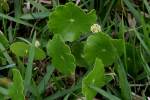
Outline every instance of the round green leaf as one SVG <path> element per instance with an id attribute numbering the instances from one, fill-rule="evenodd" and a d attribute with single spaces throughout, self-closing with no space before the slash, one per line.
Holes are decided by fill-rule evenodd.
<path id="1" fill-rule="evenodd" d="M 14 84 L 10 85 L 9 90 L 9 94 L 11 98 L 11 100 L 25 100 L 25 97 L 23 93 L 24 89 L 24 87 L 22 77 L 19 71 L 20 70 L 15 69 L 11 70 L 13 71 L 13 83 Z"/>
<path id="2" fill-rule="evenodd" d="M 111 38 L 105 34 L 103 33 L 97 33 L 93 35 L 88 38 L 86 43 L 85 45 L 84 52 L 84 56 L 89 65 L 92 65 L 94 62 L 96 58 L 100 58 L 103 62 L 105 65 L 109 65 L 113 63 L 116 58 L 117 54 L 116 50 L 113 45 L 111 41 Z"/>
<path id="3" fill-rule="evenodd" d="M 121 39 L 113 39 L 110 41 L 114 44 L 113 45 L 117 51 L 119 57 L 120 56 L 124 53 L 124 41 Z"/>
<path id="4" fill-rule="evenodd" d="M 50 14 L 49 21 L 49 27 L 51 31 L 55 34 L 61 34 L 61 35 L 64 39 L 65 41 L 69 41 L 71 42 L 79 38 L 81 34 L 83 34 L 90 31 L 90 29 L 91 25 L 95 23 L 96 21 L 96 16 L 95 11 L 91 11 L 91 12 L 87 14 L 81 9 L 73 3 L 67 3 L 66 5 L 62 5 L 57 7 L 53 12 L 54 13 Z"/>
<path id="5" fill-rule="evenodd" d="M 30 45 L 23 42 L 17 42 L 13 43 L 10 47 L 10 50 L 16 55 L 20 57 L 27 57 L 29 54 L 28 55 L 29 51 Z M 45 58 L 46 57 L 45 53 L 42 49 L 38 48 L 35 47 L 35 55 L 34 59 L 37 60 L 41 60 Z"/>
<path id="6" fill-rule="evenodd" d="M 94 96 L 96 95 L 96 91 L 88 87 L 90 87 L 90 85 L 92 85 L 96 87 L 100 87 L 104 86 L 105 82 L 104 73 L 105 69 L 104 71 L 104 65 L 102 61 L 100 61 L 102 60 L 97 58 L 95 61 L 95 64 L 93 70 L 83 79 L 82 84 L 82 91 L 86 98 L 86 100 L 93 100 Z"/>
<path id="7" fill-rule="evenodd" d="M 46 57 L 45 53 L 42 49 L 38 48 L 35 48 L 35 55 L 34 59 L 37 60 L 41 60 L 45 58 Z"/>
<path id="8" fill-rule="evenodd" d="M 86 43 L 80 42 L 75 42 L 77 43 L 73 43 L 71 47 L 72 54 L 73 54 L 76 60 L 76 63 L 78 66 L 85 67 L 87 66 L 87 64 L 84 58 L 83 57 L 84 44 Z"/>
<path id="9" fill-rule="evenodd" d="M 10 47 L 10 50 L 16 55 L 21 57 L 25 57 L 28 56 L 29 45 L 23 42 L 17 42 L 13 43 Z"/>
<path id="10" fill-rule="evenodd" d="M 64 42 L 60 35 L 54 35 L 53 39 L 48 42 L 47 49 L 48 55 L 52 57 L 52 63 L 54 66 L 55 67 L 61 72 L 64 74 L 70 74 L 74 73 L 76 65 L 75 64 L 75 59 L 73 55 L 72 56 L 70 48 L 64 43 Z"/>

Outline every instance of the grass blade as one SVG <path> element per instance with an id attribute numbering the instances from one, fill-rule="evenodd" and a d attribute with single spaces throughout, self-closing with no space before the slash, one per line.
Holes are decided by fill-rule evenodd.
<path id="1" fill-rule="evenodd" d="M 141 56 L 143 64 L 144 69 L 148 76 L 150 77 L 150 68 L 146 61 L 145 60 L 141 52 Z"/>
<path id="2" fill-rule="evenodd" d="M 132 100 L 131 89 L 128 82 L 126 75 L 126 73 L 124 69 L 124 67 L 121 61 L 119 59 L 118 64 L 119 65 L 116 65 L 117 70 L 119 78 L 119 83 L 121 90 L 121 95 L 123 100 Z"/>
<path id="3" fill-rule="evenodd" d="M 40 94 L 43 93 L 46 87 L 51 76 L 54 70 L 54 67 L 52 65 L 48 65 L 47 68 L 47 72 L 43 79 L 41 81 L 39 85 L 38 84 L 38 89 Z"/>
<path id="4" fill-rule="evenodd" d="M 31 24 L 16 18 L 14 18 L 10 16 L 4 14 L 0 12 L 0 17 L 7 19 L 11 21 L 13 21 L 17 23 L 25 25 L 31 27 L 33 27 L 33 25 Z"/>
<path id="5" fill-rule="evenodd" d="M 47 11 L 48 13 L 49 10 L 43 6 L 43 5 L 32 0 L 26 0 L 28 1 L 35 7 L 38 9 L 39 9 L 44 12 Z"/>
<path id="6" fill-rule="evenodd" d="M 52 100 L 56 99 L 57 100 L 58 98 L 63 96 L 67 94 L 77 90 L 81 88 L 81 83 L 79 83 L 75 86 L 74 86 L 71 88 L 60 91 L 59 91 L 53 95 L 50 96 L 44 99 L 45 100 Z"/>
<path id="7" fill-rule="evenodd" d="M 15 17 L 19 17 L 22 13 L 22 8 L 23 0 L 14 0 L 14 5 Z"/>
<path id="8" fill-rule="evenodd" d="M 109 93 L 108 93 L 105 91 L 101 89 L 94 86 L 90 86 L 90 88 L 91 88 L 103 96 L 109 99 L 110 100 L 122 100 L 117 97 Z"/>
<path id="9" fill-rule="evenodd" d="M 27 93 L 28 89 L 29 85 L 30 87 L 32 76 L 32 70 L 33 66 L 31 65 L 33 65 L 33 61 L 35 53 L 35 46 L 36 36 L 36 32 L 33 37 L 32 44 L 29 51 L 29 57 L 27 66 L 25 74 L 24 86 L 25 88 L 25 95 Z"/>
<path id="10" fill-rule="evenodd" d="M 30 90 L 34 97 L 35 95 L 36 99 L 37 100 L 42 100 L 39 92 L 36 84 L 33 79 L 30 86 Z"/>
<path id="11" fill-rule="evenodd" d="M 0 94 L 7 95 L 8 95 L 8 89 L 6 89 L 2 87 L 0 87 Z"/>
<path id="12" fill-rule="evenodd" d="M 1 67 L 0 65 L 0 70 L 1 70 L 14 67 L 17 66 L 15 64 L 11 64 L 9 65 L 3 66 Z"/>
<path id="13" fill-rule="evenodd" d="M 115 0 L 111 0 L 111 3 L 106 14 L 104 19 L 103 20 L 102 25 L 105 26 L 106 22 L 108 19 L 108 17 L 112 8 L 112 7 L 115 2 Z"/>
<path id="14" fill-rule="evenodd" d="M 0 43 L 0 49 L 3 53 L 3 54 L 7 60 L 9 64 L 14 64 L 13 60 L 11 58 L 7 52 L 4 46 Z"/>
<path id="15" fill-rule="evenodd" d="M 138 23 L 141 23 L 141 20 L 139 12 L 135 9 L 133 4 L 128 0 L 123 0 L 126 5 L 132 13 L 136 19 Z"/>
<path id="16" fill-rule="evenodd" d="M 38 13 L 33 13 L 25 14 L 20 17 L 21 19 L 30 20 L 37 19 L 41 19 L 45 18 L 49 16 L 49 12 L 36 12 Z"/>
<path id="17" fill-rule="evenodd" d="M 150 51 L 146 44 L 145 43 L 140 36 L 138 30 L 137 32 L 135 28 L 134 31 L 134 32 L 136 36 L 139 40 L 141 44 L 146 51 L 149 55 L 150 57 Z"/>
<path id="18" fill-rule="evenodd" d="M 143 0 L 144 3 L 146 7 L 149 14 L 150 16 L 150 8 L 149 4 L 147 0 Z"/>

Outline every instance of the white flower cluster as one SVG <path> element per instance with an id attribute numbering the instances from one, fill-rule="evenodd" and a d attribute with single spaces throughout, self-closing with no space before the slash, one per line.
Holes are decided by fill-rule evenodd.
<path id="1" fill-rule="evenodd" d="M 102 30 L 101 31 L 101 26 L 98 24 L 94 24 L 92 25 L 90 30 L 94 33 L 101 32 Z"/>
<path id="2" fill-rule="evenodd" d="M 35 42 L 35 47 L 39 47 L 40 45 L 40 43 L 37 39 Z"/>

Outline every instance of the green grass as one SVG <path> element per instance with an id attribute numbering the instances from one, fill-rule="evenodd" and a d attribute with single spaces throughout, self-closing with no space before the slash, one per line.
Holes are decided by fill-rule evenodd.
<path id="1" fill-rule="evenodd" d="M 150 27 L 150 4 L 148 0 L 80 0 L 78 5 L 70 7 L 64 4 L 71 2 L 76 3 L 76 0 L 48 0 L 48 4 L 45 0 L 0 0 L 0 74 L 0 97 L 3 100 L 13 99 L 13 95 L 18 91 L 23 91 L 23 96 L 23 100 L 25 100 L 25 97 L 31 100 L 71 100 L 82 99 L 86 97 L 82 90 L 82 82 L 92 72 L 95 60 L 97 58 L 102 60 L 105 70 L 103 75 L 106 83 L 102 87 L 93 85 L 97 82 L 104 81 L 104 80 L 93 80 L 96 76 L 93 75 L 87 83 L 92 84 L 86 87 L 86 93 L 93 91 L 97 93 L 94 98 L 104 100 L 141 100 L 141 98 L 144 100 L 148 97 L 150 97 Z M 30 45 L 30 49 L 26 50 L 26 56 L 21 56 L 13 52 L 10 48 L 12 44 L 17 42 L 24 42 Z M 90 30 L 91 25 L 95 23 L 100 25 L 103 33 L 92 33 Z M 55 44 L 48 46 L 47 47 L 48 41 L 53 41 L 54 34 L 57 38 L 56 34 L 60 34 L 58 39 L 63 43 L 58 43 L 55 38 Z M 43 58 L 36 60 L 34 56 L 41 57 L 41 52 L 43 52 Z M 76 69 L 69 69 L 70 65 L 75 65 Z M 91 14 L 86 14 L 92 9 L 96 9 Z M 85 55 L 87 50 L 90 57 L 87 59 Z M 40 45 L 36 47 L 35 44 L 38 41 Z M 18 75 L 18 78 L 13 71 L 14 69 Z M 108 56 L 108 55 L 112 50 L 113 54 Z M 17 87 L 16 84 L 19 86 L 24 86 L 24 88 Z M 20 83 L 16 80 L 23 80 Z M 123 42 L 114 42 L 119 40 Z M 108 43 L 103 39 L 107 39 Z M 21 47 L 17 50 L 22 50 Z M 93 74 L 97 72 L 94 70 Z M 103 57 L 98 55 L 104 55 Z M 12 89 L 13 86 L 16 89 Z M 18 94 L 18 96 L 22 96 L 22 95 Z M 29 4 L 27 8 L 27 3 Z M 77 23 L 73 23 L 77 21 Z M 61 66 L 65 66 L 65 68 Z"/>

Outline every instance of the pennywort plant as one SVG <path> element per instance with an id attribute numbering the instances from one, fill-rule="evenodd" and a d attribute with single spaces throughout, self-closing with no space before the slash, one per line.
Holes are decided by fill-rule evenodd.
<path id="1" fill-rule="evenodd" d="M 49 29 L 53 34 L 53 38 L 48 41 L 47 46 L 47 52 L 48 56 L 53 60 L 51 60 L 52 66 L 61 73 L 67 77 L 68 76 L 73 75 L 75 74 L 76 66 L 83 66 L 87 68 L 90 72 L 83 78 L 82 83 L 82 92 L 84 96 L 85 96 L 87 100 L 92 100 L 95 96 L 97 92 L 91 88 L 89 87 L 92 85 L 96 87 L 103 87 L 109 81 L 106 79 L 105 72 L 105 67 L 107 67 L 111 65 L 116 62 L 123 53 L 123 47 L 124 41 L 120 39 L 112 39 L 110 36 L 103 32 L 100 25 L 96 24 L 97 17 L 96 16 L 96 12 L 93 10 L 89 12 L 85 12 L 79 7 L 73 3 L 69 2 L 64 5 L 61 5 L 53 9 L 53 12 L 50 14 L 48 24 Z M 10 50 L 18 57 L 24 57 L 22 58 L 28 57 L 30 51 L 33 46 L 33 44 L 27 41 L 23 41 L 21 42 L 16 42 L 12 44 L 11 43 Z M 37 48 L 35 43 L 34 52 L 34 60 L 41 60 L 45 58 L 46 56 L 44 51 L 38 47 Z M 30 81 L 26 80 L 27 78 L 25 74 L 25 83 L 28 81 L 29 82 L 27 87 L 26 84 L 25 84 L 25 88 L 27 88 L 31 85 L 31 81 Z M 26 89 L 25 93 L 27 93 L 28 89 Z M 30 78 L 32 74 L 33 73 L 30 73 Z M 29 72 L 27 68 L 26 72 L 27 72 Z M 11 95 L 13 93 L 13 89 L 12 91 Z M 28 73 L 28 77 L 29 77 L 29 73 Z M 11 97 L 14 98 L 16 97 Z"/>
<path id="2" fill-rule="evenodd" d="M 97 87 L 101 87 L 105 85 L 105 67 L 111 65 L 119 59 L 119 58 L 123 53 L 123 47 L 124 41 L 120 39 L 113 39 L 109 36 L 106 33 L 102 32 L 100 25 L 96 24 L 96 15 L 94 10 L 90 11 L 89 13 L 85 13 L 81 8 L 72 3 L 67 3 L 67 4 L 56 7 L 49 17 L 49 21 L 48 23 L 50 31 L 53 33 L 53 38 L 48 42 L 47 46 L 47 50 L 48 54 L 52 59 L 52 63 L 55 68 L 59 70 L 62 74 L 69 75 L 70 75 L 75 72 L 75 69 L 78 64 L 82 64 L 80 62 L 84 63 L 86 67 L 92 70 L 93 71 L 89 72 L 87 76 L 85 76 L 82 82 L 82 91 L 86 98 L 86 100 L 92 100 L 96 94 L 96 91 L 95 91 L 88 86 L 93 85 Z M 75 48 L 73 47 L 76 43 L 80 44 L 84 47 Z M 78 60 L 80 59 L 81 61 Z M 93 67 L 94 64 L 94 69 Z"/>
<path id="3" fill-rule="evenodd" d="M 150 29 L 148 24 L 147 29 L 143 27 L 144 35 L 139 33 L 142 30 L 138 31 L 134 30 L 131 37 L 125 39 L 126 34 L 124 33 L 127 31 L 125 27 L 123 21 L 119 23 L 120 27 L 119 28 L 118 36 L 113 38 L 108 34 L 110 29 L 102 29 L 105 25 L 108 18 L 108 14 L 115 3 L 123 3 L 114 0 L 110 2 L 105 2 L 105 4 L 111 4 L 105 16 L 103 14 L 102 19 L 104 19 L 103 26 L 99 25 L 100 16 L 97 16 L 97 13 L 99 14 L 105 11 L 98 12 L 94 11 L 96 10 L 86 11 L 77 5 L 72 2 L 69 2 L 63 5 L 57 5 L 58 1 L 52 0 L 55 4 L 55 6 L 50 13 L 48 11 L 45 7 L 31 0 L 29 0 L 33 6 L 33 7 L 38 8 L 39 5 L 39 10 L 43 11 L 42 13 L 46 12 L 45 15 L 38 16 L 35 19 L 47 16 L 49 14 L 49 18 L 47 22 L 47 26 L 43 30 L 49 29 L 48 35 L 46 35 L 47 41 L 44 37 L 45 46 L 41 46 L 38 36 L 36 31 L 37 27 L 35 27 L 32 43 L 30 39 L 26 39 L 18 37 L 14 41 L 10 43 L 2 32 L 0 32 L 0 59 L 5 65 L 7 61 L 11 67 L 5 66 L 7 68 L 11 68 L 9 74 L 13 77 L 12 81 L 6 78 L 0 78 L 0 83 L 8 83 L 4 86 L 0 87 L 0 98 L 6 99 L 19 100 L 31 99 L 42 100 L 51 100 L 60 98 L 65 100 L 71 99 L 76 96 L 78 98 L 77 94 L 87 100 L 93 100 L 97 95 L 112 100 L 132 100 L 132 90 L 127 76 L 133 79 L 133 82 L 144 79 L 143 77 L 148 77 L 149 73 L 149 67 L 147 62 L 150 62 L 148 58 L 147 54 L 149 54 L 149 35 Z M 22 24 L 32 27 L 30 24 L 21 20 L 17 20 L 8 16 L 0 15 Z M 24 15 L 19 18 L 26 19 L 33 19 L 33 16 Z M 3 10 L 8 10 L 7 4 L 4 0 L 2 5 L 0 7 L 5 6 Z M 136 42 L 131 39 L 139 40 L 141 42 Z M 98 2 L 102 2 L 102 0 L 94 0 Z M 108 7 L 103 5 L 102 8 L 106 8 Z M 42 65 L 40 62 L 46 62 Z M 126 4 L 130 3 L 125 1 L 125 5 Z M 129 9 L 134 11 L 130 6 Z M 15 13 L 18 18 L 19 14 Z M 8 48 L 11 52 L 7 52 Z M 80 69 L 85 69 L 81 72 Z M 85 0 L 85 6 L 87 1 Z M 144 21 L 141 23 L 144 25 Z M 6 57 L 6 60 L 2 59 Z M 41 64 L 39 68 L 38 64 Z M 38 74 L 38 70 L 41 75 Z M 37 15 L 37 13 L 32 14 Z M 60 97 L 66 96 L 63 98 Z M 146 73 L 144 72 L 146 69 Z M 116 86 L 115 88 L 112 86 Z"/>

